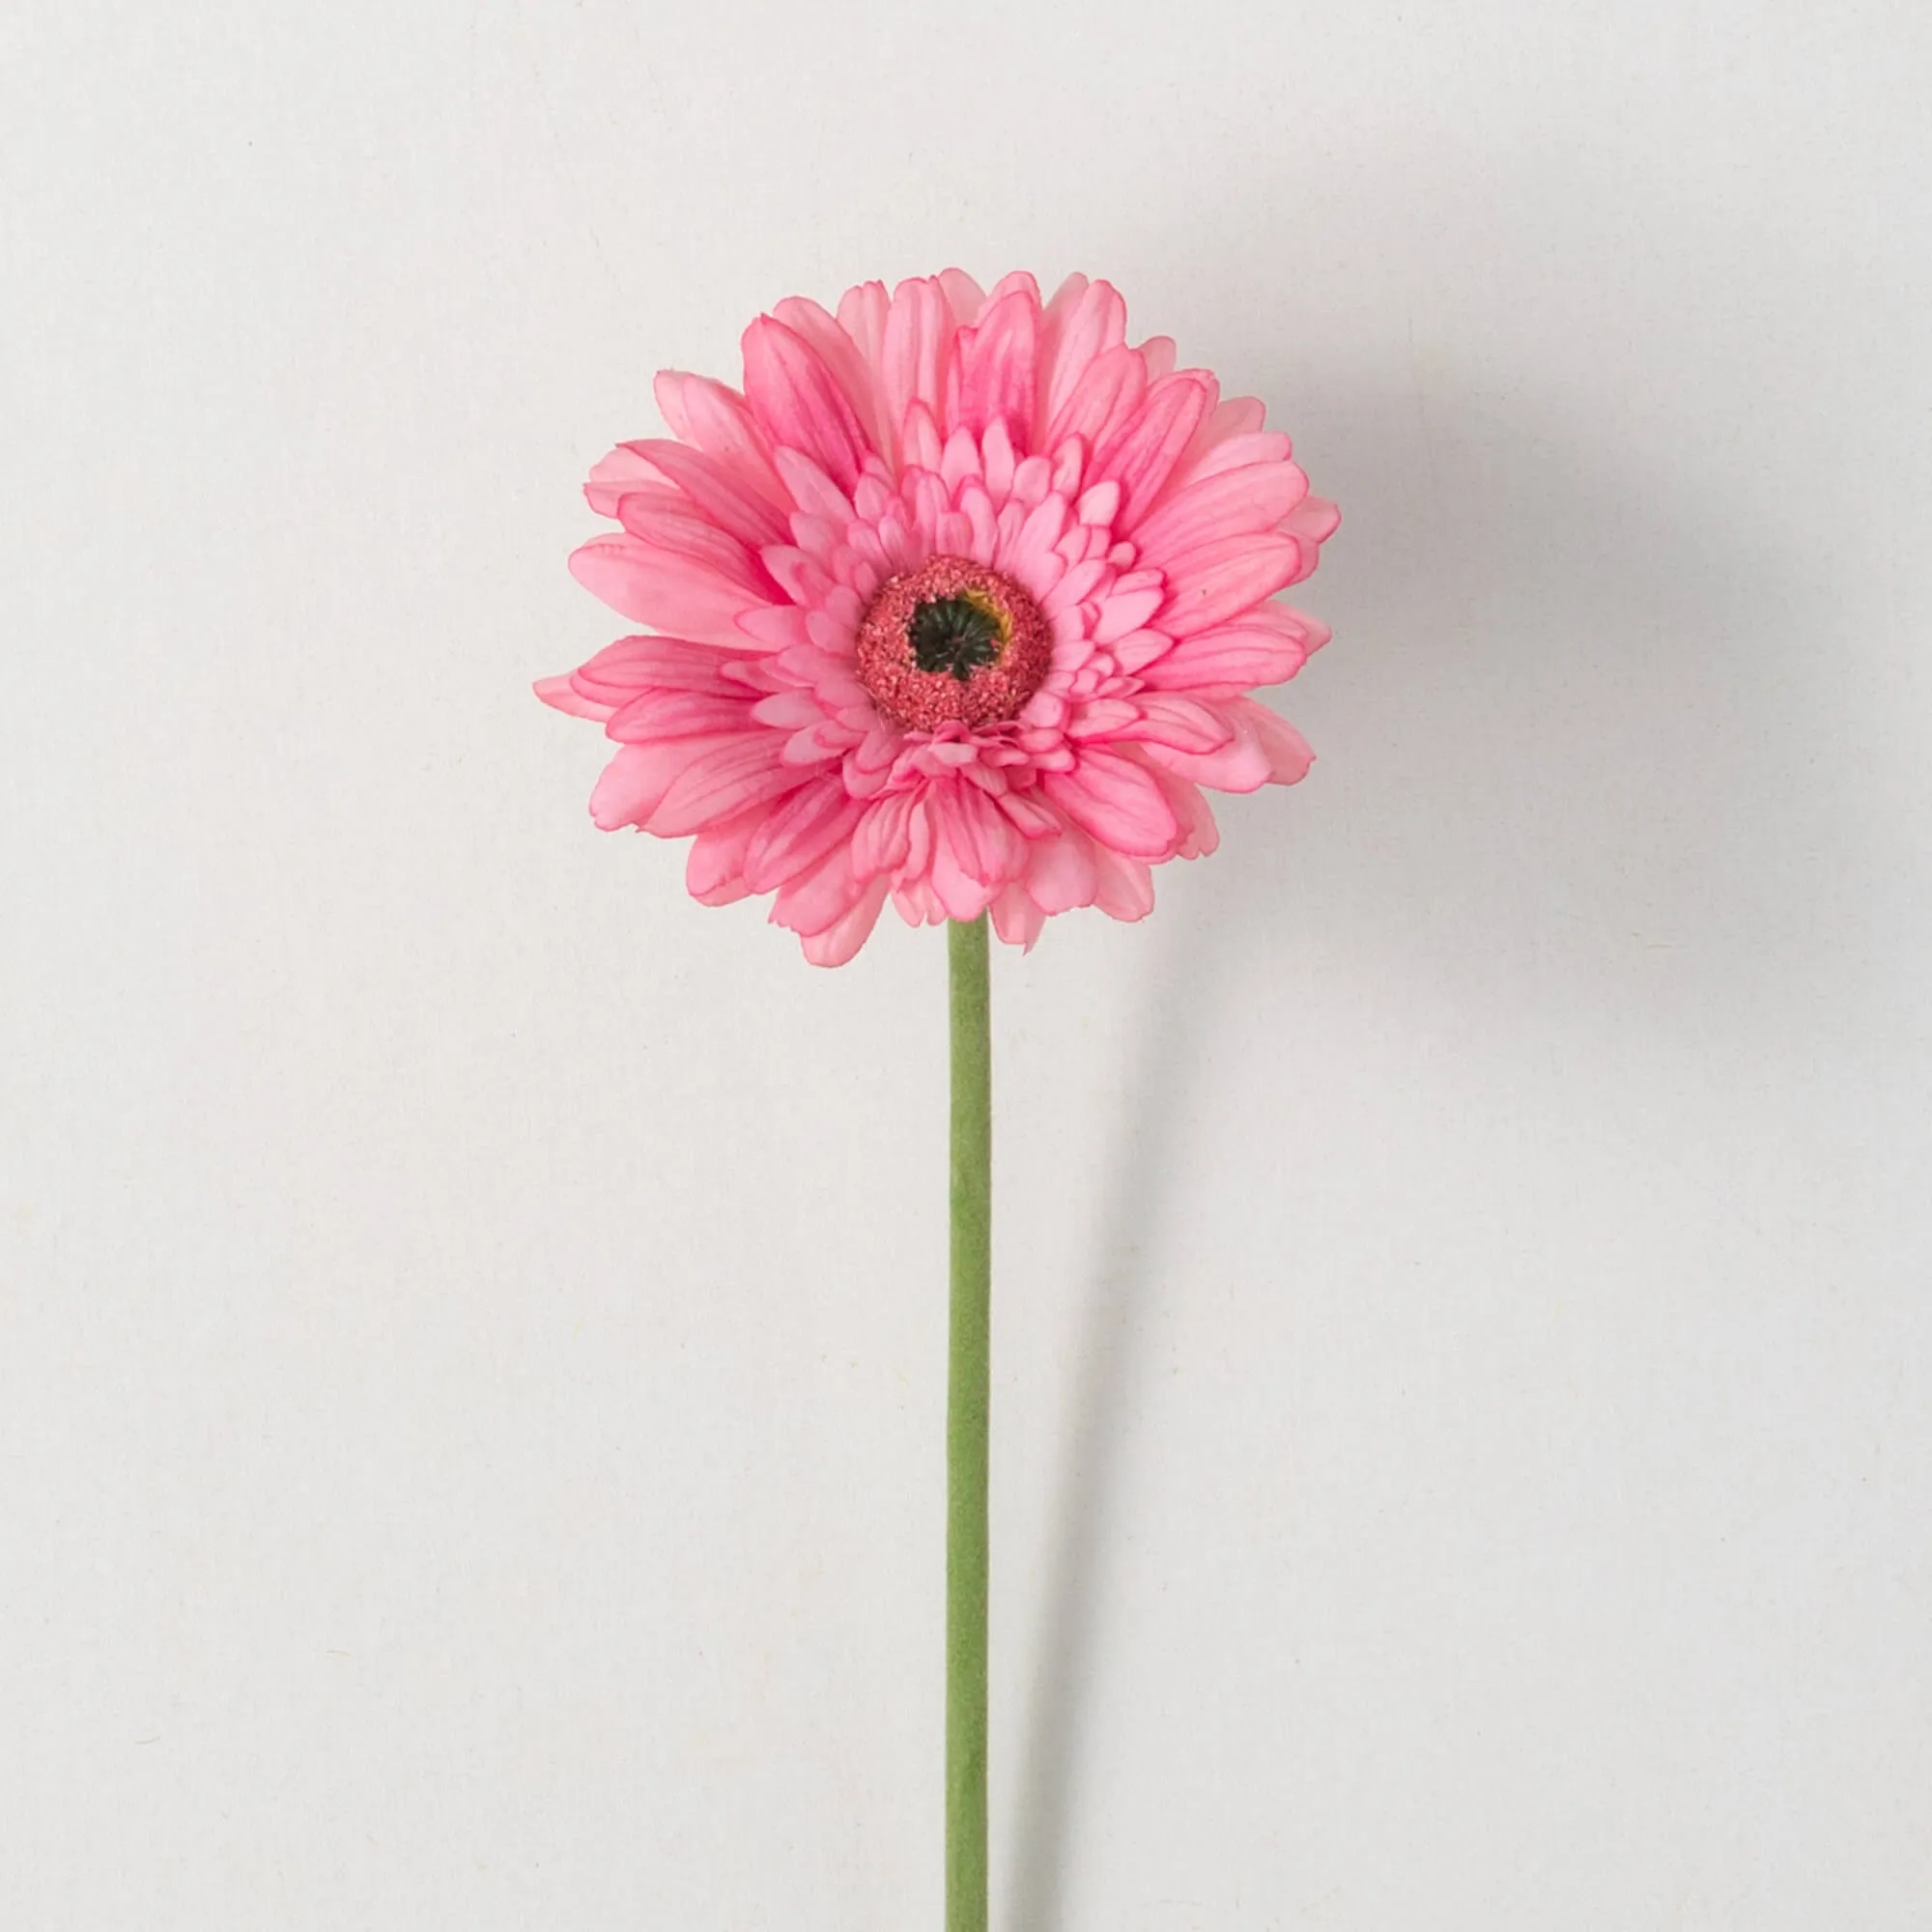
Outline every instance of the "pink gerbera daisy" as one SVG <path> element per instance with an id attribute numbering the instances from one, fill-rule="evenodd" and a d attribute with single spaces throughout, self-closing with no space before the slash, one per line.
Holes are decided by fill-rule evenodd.
<path id="1" fill-rule="evenodd" d="M 595 823 L 692 838 L 688 886 L 707 905 L 775 893 L 770 919 L 798 932 L 812 962 L 841 964 L 865 942 L 888 896 L 913 924 L 990 915 L 1002 939 L 1030 946 L 1048 915 L 1090 904 L 1128 921 L 1152 909 L 1151 865 L 1213 850 L 1217 833 L 1201 786 L 1237 793 L 1302 778 L 1312 755 L 1294 729 L 1246 693 L 1290 678 L 1328 632 L 1271 598 L 1311 572 L 1339 514 L 1317 497 L 1254 399 L 1222 400 L 1210 373 L 1177 369 L 1170 339 L 1126 344 L 1124 302 L 1109 284 L 1073 275 L 1043 304 L 1032 275 L 1009 274 L 988 296 L 959 270 L 850 290 L 834 314 L 795 297 L 745 331 L 743 392 L 693 374 L 660 374 L 655 395 L 676 440 L 624 442 L 591 471 L 589 504 L 623 526 L 574 553 L 573 574 L 622 615 L 660 634 L 626 637 L 536 691 L 556 708 L 599 721 L 619 747 L 590 800 Z"/>

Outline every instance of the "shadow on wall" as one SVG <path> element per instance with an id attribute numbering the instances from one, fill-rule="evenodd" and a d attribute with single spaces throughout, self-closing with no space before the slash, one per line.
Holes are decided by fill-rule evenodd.
<path id="1" fill-rule="evenodd" d="M 1011 1833 L 1008 1922 L 1014 1932 L 1054 1932 L 1064 1918 L 1062 1889 L 1121 1445 L 1153 1287 L 1147 1270 L 1199 1056 L 1198 1017 L 1264 953 L 1291 986 L 1304 971 L 1346 971 L 1496 1026 L 1610 1029 L 1663 1052 L 1802 1050 L 1829 1003 L 1853 998 L 1886 856 L 1869 849 L 1852 787 L 1857 689 L 1816 675 L 1819 656 L 1843 653 L 1828 615 L 1825 540 L 1797 544 L 1764 519 L 1763 451 L 1741 453 L 1735 488 L 1711 489 L 1712 451 L 1673 474 L 1670 446 L 1634 440 L 1594 396 L 1538 402 L 1414 363 L 1376 380 L 1291 371 L 1273 392 L 1321 490 L 1343 503 L 1345 522 L 1315 580 L 1288 594 L 1333 625 L 1336 641 L 1274 700 L 1305 729 L 1322 760 L 1301 789 L 1216 807 L 1230 837 L 1208 865 L 1167 872 L 1142 1062 L 1117 1147 L 1043 1588 Z"/>

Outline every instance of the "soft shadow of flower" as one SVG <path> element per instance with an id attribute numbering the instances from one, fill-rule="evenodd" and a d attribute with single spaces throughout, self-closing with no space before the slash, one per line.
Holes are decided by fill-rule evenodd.
<path id="1" fill-rule="evenodd" d="M 1869 874 L 1884 859 L 1867 848 L 1843 767 L 1816 760 L 1819 738 L 1852 726 L 1805 672 L 1829 628 L 1817 586 L 1739 501 L 1696 497 L 1642 450 L 1594 447 L 1587 424 L 1435 374 L 1378 386 L 1300 368 L 1279 389 L 1301 454 L 1344 510 L 1346 524 L 1306 600 L 1337 639 L 1281 697 L 1322 759 L 1305 787 L 1224 806 L 1225 848 L 1203 866 L 1163 871 L 1160 950 L 1141 1038 L 1149 1042 L 1119 1133 L 1044 1577 L 1016 1798 L 1007 1916 L 1013 1932 L 1057 1927 L 1123 1440 L 1154 1289 L 1147 1266 L 1211 1001 L 1258 952 L 1282 960 L 1280 1010 L 1251 1015 L 1261 1029 L 1295 1026 L 1294 974 L 1312 957 L 1417 985 L 1484 1015 L 1534 1013 L 1546 1023 L 1658 1030 L 1693 1055 L 1742 1027 L 1791 1026 L 1856 977 Z"/>

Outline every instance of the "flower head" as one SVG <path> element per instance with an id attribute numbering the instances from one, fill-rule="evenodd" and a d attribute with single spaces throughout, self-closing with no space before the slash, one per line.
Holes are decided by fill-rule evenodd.
<path id="1" fill-rule="evenodd" d="M 1002 939 L 1030 946 L 1048 915 L 1087 904 L 1130 921 L 1152 909 L 1151 865 L 1211 851 L 1218 836 L 1201 786 L 1237 793 L 1300 779 L 1312 755 L 1295 730 L 1246 694 L 1291 677 L 1328 632 L 1272 598 L 1312 571 L 1338 512 L 1317 497 L 1254 399 L 1222 399 L 1210 373 L 1177 369 L 1171 340 L 1126 343 L 1124 302 L 1109 284 L 1073 275 L 1044 303 L 1031 275 L 1010 274 L 989 294 L 954 270 L 937 277 L 852 288 L 833 313 L 794 297 L 745 331 L 743 391 L 693 374 L 662 373 L 655 393 L 674 439 L 623 443 L 594 468 L 585 493 L 593 509 L 622 526 L 573 554 L 573 574 L 618 612 L 659 634 L 626 637 L 536 691 L 556 708 L 599 721 L 619 748 L 590 800 L 595 823 L 692 838 L 688 885 L 708 905 L 774 893 L 771 920 L 798 931 L 811 961 L 841 964 L 863 945 L 888 897 L 911 923 L 991 915 Z"/>

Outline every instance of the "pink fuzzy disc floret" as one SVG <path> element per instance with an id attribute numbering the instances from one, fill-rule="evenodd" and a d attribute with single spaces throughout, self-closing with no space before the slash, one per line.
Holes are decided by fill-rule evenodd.
<path id="1" fill-rule="evenodd" d="M 629 635 L 536 691 L 555 708 L 599 721 L 618 748 L 591 796 L 594 822 L 690 839 L 689 889 L 707 905 L 763 894 L 816 964 L 842 964 L 864 944 L 889 897 L 909 923 L 990 916 L 1001 938 L 1030 947 L 1049 915 L 1088 904 L 1130 921 L 1152 909 L 1151 866 L 1213 850 L 1217 834 L 1202 787 L 1239 793 L 1302 778 L 1312 756 L 1298 733 L 1248 693 L 1293 676 L 1328 632 L 1274 598 L 1309 573 L 1336 523 L 1253 399 L 1223 399 L 1208 371 L 1176 369 L 1170 340 L 1126 343 L 1124 303 L 1109 284 L 1072 275 L 1044 303 L 1031 275 L 1010 274 L 989 293 L 952 270 L 936 277 L 850 289 L 834 313 L 793 297 L 745 331 L 743 388 L 667 371 L 655 390 L 672 438 L 622 443 L 594 468 L 585 492 L 592 508 L 620 526 L 573 554 L 578 581 L 650 635 Z M 915 643 L 962 601 L 983 615 L 970 659 L 923 668 Z"/>

